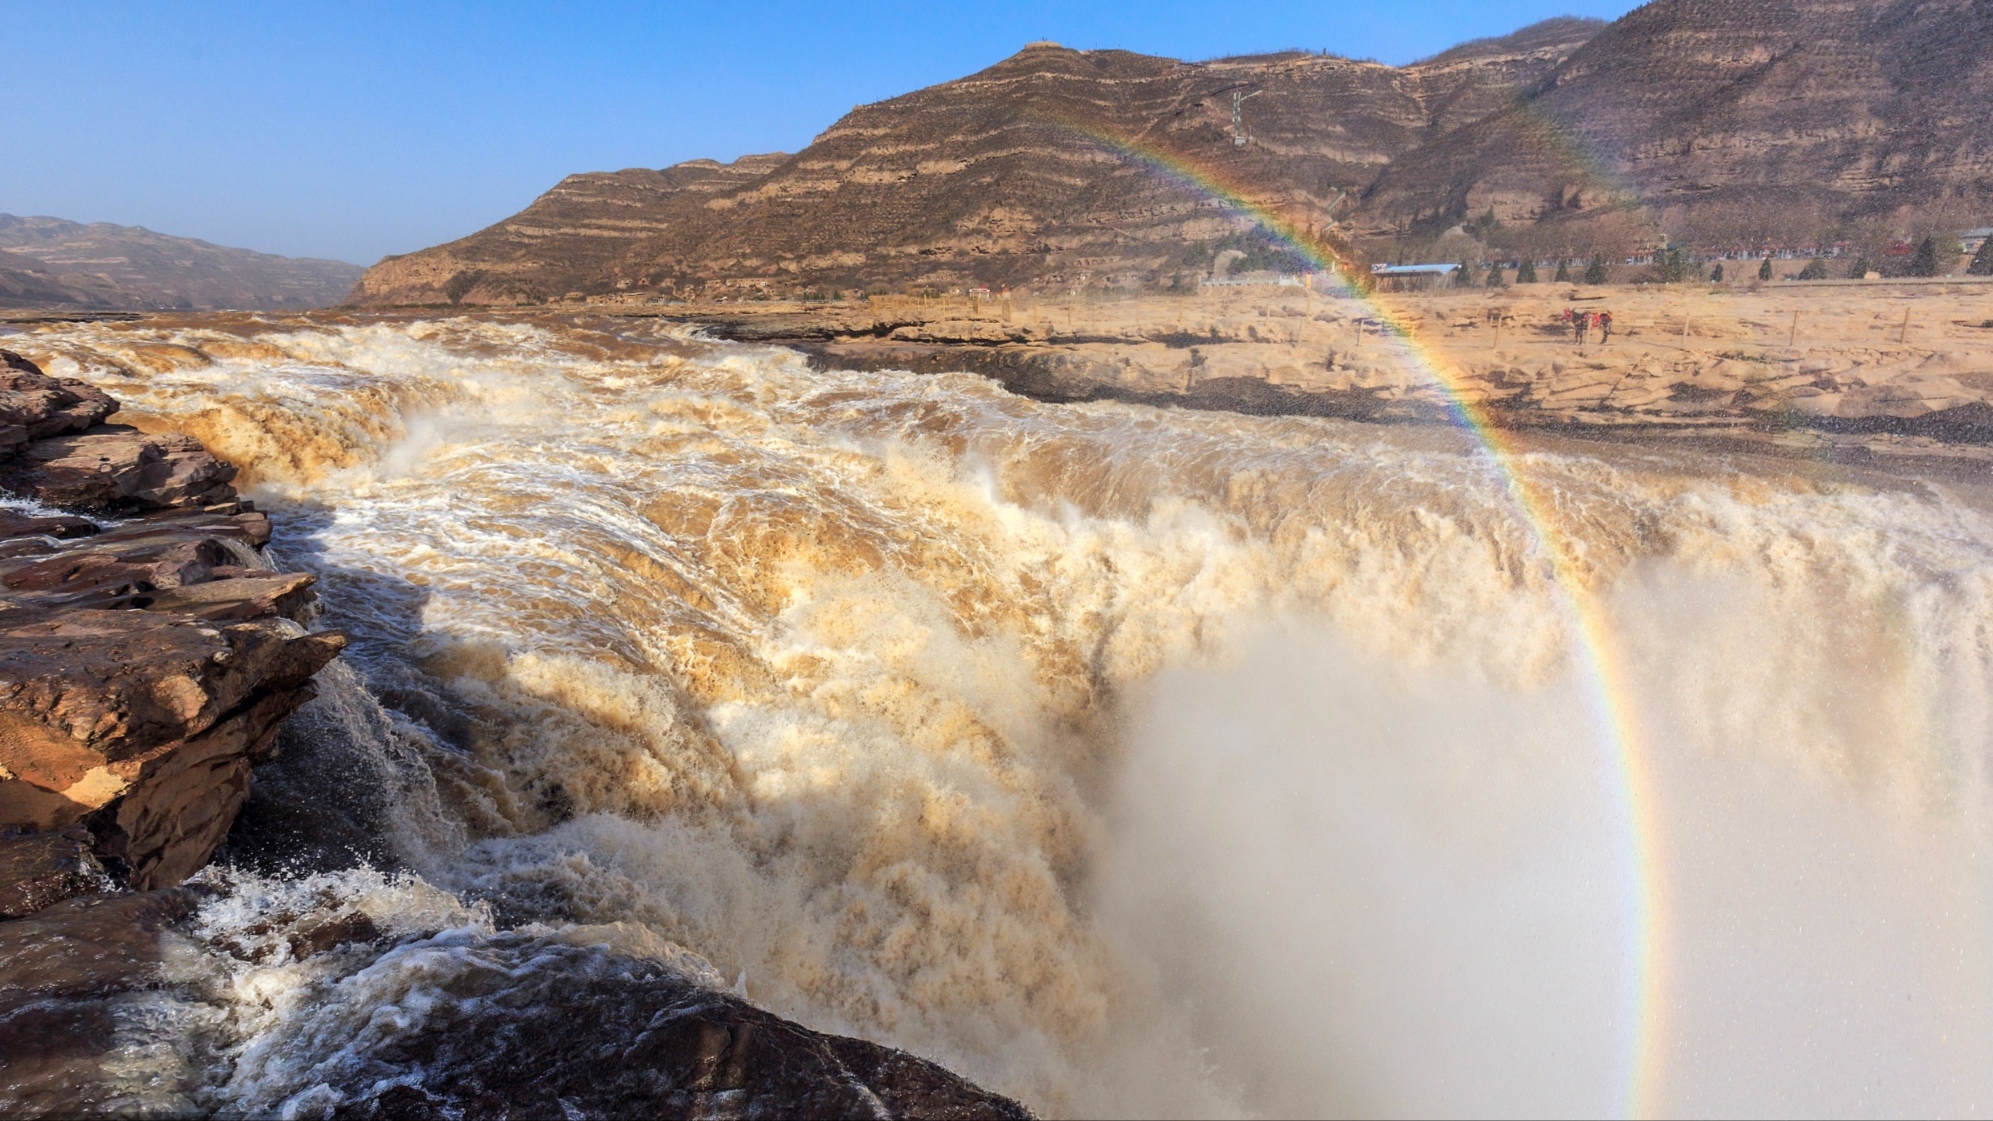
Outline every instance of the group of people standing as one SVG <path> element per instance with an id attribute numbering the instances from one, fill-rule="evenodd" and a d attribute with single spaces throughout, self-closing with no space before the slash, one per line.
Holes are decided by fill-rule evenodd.
<path id="1" fill-rule="evenodd" d="M 1612 329 L 1612 314 L 1606 310 L 1591 311 L 1566 308 L 1561 313 L 1561 321 L 1571 326 L 1574 340 L 1580 346 L 1587 344 L 1594 326 L 1599 332 L 1599 340 L 1601 344 L 1609 341 Z"/>

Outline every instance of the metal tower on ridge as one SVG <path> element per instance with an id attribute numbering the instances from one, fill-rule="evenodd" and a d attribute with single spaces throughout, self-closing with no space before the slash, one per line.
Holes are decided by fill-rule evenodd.
<path id="1" fill-rule="evenodd" d="M 1254 89 L 1249 92 L 1242 90 L 1234 90 L 1232 96 L 1232 119 L 1233 141 L 1235 147 L 1244 147 L 1250 139 L 1242 127 L 1240 107 L 1243 101 L 1264 91 L 1259 89 Z"/>

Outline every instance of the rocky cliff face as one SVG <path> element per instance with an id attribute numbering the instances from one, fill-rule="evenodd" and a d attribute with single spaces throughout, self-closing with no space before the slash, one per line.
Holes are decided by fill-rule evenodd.
<path id="1" fill-rule="evenodd" d="M 1364 204 L 1367 218 L 1382 226 L 1417 219 L 1448 221 L 1489 211 L 1510 222 L 1563 217 L 1633 200 L 1652 216 L 1673 213 L 1674 225 L 1707 226 L 1712 237 L 1777 236 L 1780 221 L 1813 227 L 1949 197 L 1974 201 L 1993 193 L 1993 128 L 1983 110 L 1993 92 L 1993 10 L 1970 0 L 1863 2 L 1847 0 L 1755 0 L 1744 4 L 1691 0 L 1656 0 L 1615 22 L 1565 60 L 1524 98 L 1402 156 L 1377 181 Z"/>
<path id="2" fill-rule="evenodd" d="M 207 861 L 247 797 L 249 769 L 266 751 L 281 721 L 314 694 L 309 680 L 344 644 L 339 634 L 305 634 L 300 625 L 312 608 L 310 575 L 271 573 L 258 557 L 270 534 L 268 519 L 238 499 L 230 483 L 235 472 L 188 438 L 102 423 L 118 405 L 81 381 L 51 379 L 16 354 L 0 355 L 0 489 L 47 505 L 113 516 L 116 522 L 0 510 L 0 829 L 40 833 L 82 827 L 94 852 L 138 889 L 176 884 Z"/>
<path id="3" fill-rule="evenodd" d="M 1954 207 L 1962 225 L 1978 224 L 1993 186 L 1993 129 L 1982 110 L 1993 91 L 1993 18 L 1978 0 L 1750 0 L 1656 0 L 1610 25 L 1558 19 L 1401 68 L 1302 53 L 1191 63 L 1114 51 L 1072 51 L 1041 43 L 975 75 L 853 110 L 797 155 L 570 178 L 517 217 L 451 244 L 381 263 L 354 288 L 355 302 L 512 304 L 626 293 L 713 297 L 825 287 L 1022 285 L 1155 288 L 1202 269 L 1187 244 L 1223 251 L 1252 226 L 1212 198 L 1212 183 L 1335 245 L 1413 231 L 1424 237 L 1484 215 L 1534 229 L 1543 251 L 1591 255 L 1669 234 L 1704 242 L 1798 241 L 1869 216 L 1903 223 L 1905 208 Z"/>
<path id="4" fill-rule="evenodd" d="M 851 111 L 799 154 L 569 178 L 516 217 L 457 242 L 380 263 L 357 284 L 352 298 L 362 303 L 515 303 L 615 292 L 704 293 L 865 283 L 1012 284 L 1050 277 L 1153 275 L 1181 257 L 1185 241 L 1222 238 L 1240 225 L 1196 180 L 1216 181 L 1263 201 L 1302 227 L 1323 227 L 1396 156 L 1513 100 L 1583 43 L 1599 25 L 1559 19 L 1508 38 L 1467 45 L 1424 63 L 1402 68 L 1301 53 L 1191 63 L 1118 51 L 1076 51 L 1039 43 L 980 73 Z M 1233 94 L 1242 94 L 1239 132 L 1232 125 Z"/>
<path id="5" fill-rule="evenodd" d="M 0 307 L 109 309 L 113 310 L 307 309 L 337 304 L 363 270 L 343 261 L 283 257 L 105 223 L 84 224 L 46 217 L 22 217 L 0 214 Z"/>

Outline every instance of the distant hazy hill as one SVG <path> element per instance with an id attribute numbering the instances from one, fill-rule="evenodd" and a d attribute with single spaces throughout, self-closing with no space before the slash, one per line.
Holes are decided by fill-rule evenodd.
<path id="1" fill-rule="evenodd" d="M 339 302 L 363 271 L 359 266 L 334 260 L 289 258 L 160 234 L 143 228 L 97 223 L 86 225 L 48 217 L 21 218 L 0 213 L 0 306 L 132 310 L 155 309 L 263 309 L 323 307 Z"/>
<path id="2" fill-rule="evenodd" d="M 458 241 L 378 263 L 352 293 L 363 303 L 516 303 L 613 292 L 693 293 L 883 286 L 1103 282 L 1147 287 L 1180 282 L 1227 249 L 1255 250 L 1246 222 L 1214 201 L 1212 187 L 1246 198 L 1303 230 L 1323 231 L 1333 211 L 1335 240 L 1365 253 L 1476 251 L 1469 234 L 1497 247 L 1590 255 L 1665 237 L 1754 244 L 1814 237 L 1860 225 L 1928 229 L 1993 224 L 1993 10 L 1988 0 L 1655 0 L 1614 22 L 1556 19 L 1399 68 L 1300 52 L 1192 63 L 1115 51 L 1074 51 L 1038 43 L 983 72 L 853 110 L 798 154 L 570 177 L 519 215 Z"/>

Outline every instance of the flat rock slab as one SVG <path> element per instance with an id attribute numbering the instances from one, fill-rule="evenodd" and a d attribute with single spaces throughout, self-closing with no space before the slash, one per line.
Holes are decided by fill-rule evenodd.
<path id="1" fill-rule="evenodd" d="M 102 527 L 84 518 L 69 516 L 34 516 L 16 510 L 0 509 L 0 539 L 11 539 L 26 536 L 42 536 L 62 540 L 94 535 L 100 532 Z"/>
<path id="2" fill-rule="evenodd" d="M 0 466 L 0 489 L 52 505 L 79 510 L 144 509 L 208 505 L 235 500 L 235 468 L 215 458 L 196 440 L 180 434 L 149 434 L 123 425 L 103 425 L 82 433 L 30 441 L 12 461 Z"/>

